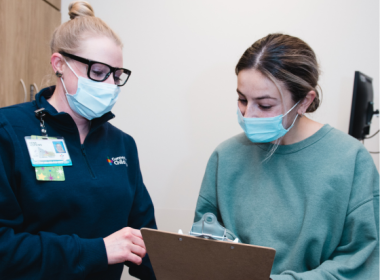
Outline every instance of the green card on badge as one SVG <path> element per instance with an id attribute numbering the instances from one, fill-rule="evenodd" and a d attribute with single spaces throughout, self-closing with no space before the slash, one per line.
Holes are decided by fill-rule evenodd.
<path id="1" fill-rule="evenodd" d="M 63 166 L 49 166 L 45 167 L 35 167 L 36 177 L 37 181 L 65 181 L 65 177 L 64 173 Z M 32 139 L 42 139 L 42 136 L 31 136 Z M 49 139 L 57 139 L 54 137 L 49 137 Z"/>
<path id="2" fill-rule="evenodd" d="M 63 166 L 50 166 L 48 167 L 35 167 L 36 176 L 37 180 L 42 181 L 65 181 L 65 177 L 63 169 Z"/>

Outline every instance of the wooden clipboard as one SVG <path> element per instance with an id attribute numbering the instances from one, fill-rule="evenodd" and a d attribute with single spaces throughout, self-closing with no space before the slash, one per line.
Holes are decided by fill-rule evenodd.
<path id="1" fill-rule="evenodd" d="M 157 280 L 211 280 L 215 279 L 220 280 L 230 280 L 234 279 L 245 280 L 269 280 L 276 250 L 272 248 L 243 244 L 205 239 L 191 236 L 150 229 L 142 227 L 141 231 Z"/>

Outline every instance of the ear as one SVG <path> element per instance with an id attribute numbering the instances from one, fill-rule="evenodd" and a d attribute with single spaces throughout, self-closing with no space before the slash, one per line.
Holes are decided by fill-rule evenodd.
<path id="1" fill-rule="evenodd" d="M 300 106 L 298 108 L 297 113 L 300 115 L 302 115 L 307 112 L 306 111 L 315 98 L 316 96 L 316 95 L 315 91 L 309 91 L 303 100 L 300 102 Z"/>
<path id="2" fill-rule="evenodd" d="M 63 74 L 64 70 L 66 66 L 64 62 L 63 56 L 61 54 L 57 53 L 53 53 L 51 57 L 51 63 L 54 73 L 58 72 Z"/>

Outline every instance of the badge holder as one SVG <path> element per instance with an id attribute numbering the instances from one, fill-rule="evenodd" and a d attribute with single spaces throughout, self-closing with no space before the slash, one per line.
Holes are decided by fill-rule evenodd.
<path id="1" fill-rule="evenodd" d="M 205 213 L 199 221 L 194 223 L 191 229 L 190 234 L 192 236 L 221 241 L 232 241 L 238 244 L 239 239 L 231 232 L 222 226 L 217 220 L 216 216 L 212 213 Z"/>
<path id="2" fill-rule="evenodd" d="M 35 116 L 40 120 L 41 136 L 33 136 L 35 135 L 25 137 L 27 146 L 31 159 L 32 164 L 35 168 L 36 178 L 39 181 L 65 181 L 63 166 L 68 166 L 72 165 L 70 157 L 68 153 L 66 145 L 62 137 L 48 137 L 47 131 L 45 126 L 44 119 L 45 116 L 44 107 L 35 111 Z"/>

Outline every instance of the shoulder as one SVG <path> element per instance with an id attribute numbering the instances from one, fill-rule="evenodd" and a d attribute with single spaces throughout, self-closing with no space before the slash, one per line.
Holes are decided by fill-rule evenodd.
<path id="1" fill-rule="evenodd" d="M 34 112 L 37 108 L 35 103 L 34 101 L 32 102 L 28 102 L 14 105 L 6 107 L 0 108 L 0 122 L 6 120 L 11 123 L 17 122 L 31 116 L 34 118 Z"/>
<path id="2" fill-rule="evenodd" d="M 15 128 L 18 128 L 22 130 L 26 130 L 29 126 L 30 128 L 34 122 L 38 122 L 34 114 L 36 107 L 35 102 L 29 102 L 6 107 L 0 108 L 0 129 L 1 127 L 0 134 L 2 143 L 8 139 L 8 141 L 13 142 L 15 141 Z"/>
<path id="3" fill-rule="evenodd" d="M 104 125 L 104 127 L 107 132 L 108 136 L 111 141 L 113 140 L 117 140 L 121 141 L 127 145 L 128 146 L 132 146 L 137 149 L 135 140 L 134 139 L 132 136 L 124 132 L 120 129 L 108 122 L 107 121 Z"/>
<path id="4" fill-rule="evenodd" d="M 379 194 L 379 174 L 373 159 L 369 152 L 360 141 L 346 133 L 332 127 L 325 136 L 322 142 L 322 146 L 325 151 L 320 153 L 321 155 L 326 157 L 338 167 L 334 170 L 337 174 L 339 169 L 341 169 L 343 174 L 352 179 L 352 183 L 350 203 L 351 204 L 350 208 L 353 208 L 352 205 L 358 204 Z"/>
<path id="5" fill-rule="evenodd" d="M 359 160 L 363 158 L 373 163 L 372 157 L 364 146 L 360 141 L 348 134 L 330 126 L 326 125 L 329 129 L 325 136 L 321 140 L 321 146 L 325 149 L 333 153 L 337 153 L 341 155 L 342 159 L 348 157 L 353 157 Z"/>
<path id="6" fill-rule="evenodd" d="M 363 146 L 360 141 L 350 135 L 327 124 L 328 125 L 324 125 L 328 128 L 326 135 L 326 139 L 332 143 L 330 144 L 337 145 L 342 145 L 345 147 L 349 146 L 350 147 L 354 147 L 358 149 L 362 148 Z"/>
<path id="7" fill-rule="evenodd" d="M 129 141 L 133 141 L 134 143 L 134 140 L 132 136 L 124 132 L 120 129 L 111 124 L 112 123 L 107 122 L 106 124 L 105 122 L 106 129 L 111 133 L 116 136 L 116 135 L 125 139 Z"/>
<path id="8" fill-rule="evenodd" d="M 4 157 L 7 158 L 7 161 L 15 159 L 14 158 L 15 153 L 20 150 L 19 149 L 17 137 L 15 131 L 17 128 L 23 131 L 32 126 L 32 123 L 38 121 L 34 115 L 34 111 L 36 110 L 36 106 L 34 102 L 26 102 L 28 103 L 23 103 L 6 107 L 0 108 L 0 157 Z"/>
<path id="9" fill-rule="evenodd" d="M 216 152 L 223 153 L 236 152 L 234 151 L 239 150 L 245 147 L 251 147 L 255 145 L 255 144 L 250 141 L 246 136 L 244 133 L 240 133 L 224 141 L 217 146 L 215 150 Z"/>

